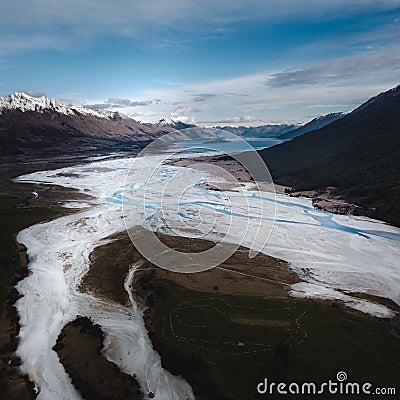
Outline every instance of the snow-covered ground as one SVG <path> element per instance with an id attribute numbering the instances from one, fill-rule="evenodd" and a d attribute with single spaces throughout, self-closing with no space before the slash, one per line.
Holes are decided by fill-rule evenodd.
<path id="1" fill-rule="evenodd" d="M 17 288 L 23 296 L 16 304 L 21 319 L 20 340 L 17 352 L 22 361 L 22 369 L 36 385 L 40 392 L 38 398 L 47 400 L 62 399 L 80 399 L 56 354 L 52 349 L 64 325 L 79 315 L 88 316 L 101 326 L 106 335 L 105 352 L 107 358 L 119 366 L 121 370 L 136 376 L 145 393 L 155 392 L 155 399 L 166 400 L 179 398 L 186 399 L 194 399 L 191 387 L 181 378 L 173 376 L 162 368 L 160 358 L 153 349 L 144 324 L 142 312 L 134 302 L 130 308 L 108 303 L 77 291 L 80 280 L 89 267 L 89 254 L 102 240 L 110 235 L 124 230 L 121 205 L 106 200 L 107 196 L 123 185 L 124 177 L 131 162 L 130 160 L 113 160 L 55 171 L 39 172 L 22 177 L 17 180 L 53 183 L 57 182 L 67 187 L 76 187 L 83 192 L 87 187 L 95 198 L 89 210 L 57 219 L 53 221 L 32 226 L 20 232 L 17 240 L 26 245 L 28 249 L 30 275 L 18 284 Z M 73 172 L 80 174 L 79 178 L 63 177 L 55 176 L 59 172 Z"/>
<path id="2" fill-rule="evenodd" d="M 182 379 L 173 376 L 162 368 L 158 354 L 153 350 L 144 325 L 141 311 L 130 296 L 133 307 L 127 308 L 102 301 L 77 291 L 80 280 L 89 267 L 89 253 L 100 243 L 111 234 L 123 231 L 126 226 L 144 225 L 154 231 L 220 240 L 243 245 L 258 251 L 287 260 L 305 281 L 294 285 L 291 292 L 293 296 L 341 299 L 351 307 L 381 317 L 391 317 L 393 312 L 384 306 L 352 297 L 351 292 L 361 292 L 389 298 L 400 305 L 400 229 L 367 218 L 335 215 L 314 210 L 310 200 L 254 191 L 249 184 L 237 187 L 236 191 L 222 192 L 203 189 L 199 184 L 209 178 L 209 173 L 196 169 L 167 166 L 156 167 L 163 157 L 154 156 L 134 159 L 107 160 L 53 171 L 42 171 L 20 177 L 17 181 L 49 183 L 75 188 L 93 196 L 89 209 L 45 223 L 33 226 L 20 232 L 17 239 L 28 247 L 30 275 L 17 285 L 23 297 L 16 303 L 21 319 L 20 343 L 17 352 L 22 361 L 22 368 L 38 386 L 40 399 L 80 399 L 52 348 L 63 326 L 77 315 L 90 316 L 106 333 L 105 355 L 124 371 L 135 374 L 144 391 L 153 391 L 158 399 L 194 398 L 190 386 Z M 134 265 L 127 278 L 125 289 L 129 291 L 129 281 L 134 273 Z"/>

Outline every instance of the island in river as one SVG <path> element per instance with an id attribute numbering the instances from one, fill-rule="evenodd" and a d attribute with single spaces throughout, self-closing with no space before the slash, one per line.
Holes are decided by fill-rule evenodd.
<path id="1" fill-rule="evenodd" d="M 316 276 L 322 276 L 327 280 L 318 287 L 327 287 L 330 269 L 321 269 L 326 257 L 331 258 L 329 267 L 334 268 L 341 264 L 334 257 L 334 248 L 326 247 L 326 254 L 319 255 L 316 246 L 311 253 L 292 236 L 282 235 L 299 232 L 306 236 L 315 231 L 324 239 L 336 240 L 342 245 L 343 255 L 353 262 L 358 253 L 348 242 L 359 245 L 375 244 L 372 253 L 392 248 L 382 260 L 380 283 L 384 282 L 390 271 L 390 258 L 397 253 L 396 229 L 374 221 L 347 217 L 318 220 L 322 215 L 314 212 L 307 200 L 279 197 L 277 239 L 282 247 L 281 238 L 289 239 L 293 254 L 285 246 L 278 251 L 277 241 L 254 259 L 249 259 L 246 246 L 241 247 L 219 268 L 196 274 L 177 274 L 156 268 L 141 258 L 124 232 L 118 182 L 131 165 L 129 160 L 111 160 L 27 175 L 18 180 L 44 185 L 58 184 L 88 194 L 94 198 L 72 202 L 80 211 L 48 223 L 34 226 L 22 232 L 17 239 L 27 244 L 31 274 L 18 288 L 25 295 L 17 303 L 26 333 L 21 335 L 23 369 L 35 382 L 42 396 L 61 389 L 54 379 L 44 385 L 27 356 L 35 358 L 38 350 L 49 355 L 48 361 L 56 363 L 53 346 L 64 364 L 56 364 L 54 371 L 61 378 L 70 375 L 73 387 L 63 381 L 70 393 L 83 392 L 82 384 L 73 377 L 85 366 L 65 357 L 91 332 L 98 344 L 100 330 L 103 336 L 102 356 L 137 381 L 144 396 L 158 398 L 173 398 L 171 388 L 189 398 L 235 398 L 239 392 L 243 398 L 256 398 L 256 384 L 266 376 L 274 379 L 305 380 L 311 376 L 318 380 L 325 380 L 335 376 L 339 369 L 348 371 L 354 379 L 367 379 L 377 385 L 389 385 L 396 381 L 399 349 L 398 323 L 391 313 L 397 314 L 396 294 L 389 285 L 383 288 L 390 296 L 386 300 L 381 298 L 375 281 L 370 281 L 370 290 L 359 294 L 338 289 L 325 295 L 326 302 L 313 301 L 290 297 L 297 288 L 315 290 Z M 207 240 L 191 239 L 182 232 L 181 237 L 158 235 L 172 247 L 195 252 L 212 245 L 215 237 L 211 236 Z M 222 192 L 195 186 L 193 199 L 214 204 L 212 212 L 220 212 L 223 223 Z M 30 346 L 30 334 L 44 335 L 37 318 L 51 322 L 50 331 L 44 336 L 39 350 Z M 93 346 L 88 362 L 102 369 L 97 346 Z M 196 176 L 195 181 L 209 182 L 210 176 L 186 168 L 188 176 Z M 89 318 L 82 333 L 73 322 L 77 315 Z M 55 253 L 45 254 L 35 238 L 45 239 L 47 249 L 52 248 Z M 352 279 L 343 282 L 349 288 L 360 288 L 362 282 Z M 357 312 L 354 308 L 389 318 L 382 320 Z M 31 306 L 38 295 L 42 298 L 36 312 Z M 151 221 L 156 229 L 162 223 L 155 215 Z M 305 270 L 306 261 L 314 260 L 314 269 Z M 232 199 L 239 210 L 241 205 L 233 193 Z M 335 278 L 345 276 L 333 268 Z M 141 171 L 137 170 L 136 183 L 140 182 Z M 55 291 L 49 293 L 47 283 L 54 286 Z M 174 167 L 166 166 L 164 171 L 167 175 Z M 291 264 L 281 261 L 292 257 Z M 279 217 L 279 213 L 286 214 L 286 219 Z M 275 257 L 267 256 L 270 249 Z M 301 263 L 294 266 L 293 259 Z M 254 197 L 249 189 L 249 199 Z"/>

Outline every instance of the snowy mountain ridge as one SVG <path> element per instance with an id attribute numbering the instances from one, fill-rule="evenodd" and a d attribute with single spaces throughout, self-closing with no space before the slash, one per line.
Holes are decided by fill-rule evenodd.
<path id="1" fill-rule="evenodd" d="M 38 112 L 42 113 L 46 111 L 52 111 L 67 115 L 88 115 L 97 117 L 110 119 L 114 118 L 118 115 L 122 117 L 121 113 L 103 110 L 93 110 L 80 105 L 68 106 L 62 103 L 58 102 L 54 99 L 43 96 L 39 97 L 34 97 L 22 92 L 17 92 L 5 97 L 0 97 L 0 114 L 2 114 L 4 110 L 19 110 L 23 112 L 30 111 Z"/>

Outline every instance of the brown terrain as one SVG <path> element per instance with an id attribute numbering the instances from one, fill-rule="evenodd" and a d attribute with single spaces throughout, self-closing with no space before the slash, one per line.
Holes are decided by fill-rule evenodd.
<path id="1" fill-rule="evenodd" d="M 95 325 L 87 318 L 79 317 L 74 321 L 66 325 L 63 329 L 54 348 L 57 352 L 64 367 L 71 378 L 73 383 L 85 400 L 114 400 L 125 399 L 138 400 L 143 398 L 139 386 L 134 378 L 129 375 L 122 373 L 116 365 L 106 360 L 101 353 L 104 338 L 100 327 Z"/>
<path id="2" fill-rule="evenodd" d="M 208 293 L 258 296 L 263 297 L 286 298 L 289 285 L 299 281 L 297 275 L 291 270 L 286 262 L 261 254 L 251 261 L 248 256 L 248 249 L 241 248 L 219 267 L 204 272 L 193 274 L 182 274 L 165 271 L 144 260 L 142 267 L 136 272 L 133 284 L 134 292 L 139 303 L 148 304 L 152 296 L 151 281 L 155 279 L 164 279 L 189 289 Z M 117 367 L 109 363 L 101 354 L 102 343 L 103 339 L 101 329 L 95 326 L 88 319 L 80 318 L 65 326 L 55 348 L 73 383 L 86 399 L 99 399 L 140 398 L 136 381 L 132 378 L 120 372 Z M 124 232 L 109 237 L 106 243 L 95 248 L 90 256 L 91 268 L 82 280 L 80 291 L 88 292 L 105 300 L 118 303 L 124 306 L 130 306 L 128 295 L 124 289 L 124 282 L 130 266 L 142 258 L 131 242 L 128 233 Z M 208 241 L 168 236 L 158 236 L 166 245 L 180 251 L 200 252 L 211 247 L 213 243 Z M 147 326 L 151 328 L 152 308 L 148 307 L 145 316 Z M 235 324 L 265 324 L 265 321 L 250 321 L 234 320 Z"/>
<path id="3" fill-rule="evenodd" d="M 20 360 L 14 354 L 18 344 L 19 319 L 14 304 L 19 299 L 19 293 L 14 287 L 17 282 L 25 278 L 29 272 L 27 268 L 28 261 L 25 247 L 15 241 L 16 234 L 22 229 L 32 224 L 58 217 L 77 210 L 62 208 L 59 203 L 71 199 L 88 199 L 88 196 L 66 188 L 54 185 L 42 185 L 12 182 L 10 178 L 38 170 L 64 167 L 77 162 L 70 159 L 69 163 L 59 161 L 50 163 L 0 165 L 0 196 L 2 217 L 1 222 L 2 233 L 1 248 L 1 264 L 0 333 L 0 397 L 9 400 L 17 399 L 22 400 L 35 398 L 34 386 L 26 377 L 22 376 L 19 370 Z M 39 192 L 39 199 L 35 199 L 32 191 Z"/>
<path id="4" fill-rule="evenodd" d="M 174 131 L 172 127 L 140 123 L 128 117 L 123 117 L 115 112 L 113 117 L 105 118 L 89 115 L 82 115 L 77 112 L 73 115 L 66 115 L 49 109 L 41 113 L 32 111 L 4 110 L 0 113 L 0 147 L 2 154 L 2 162 L 8 161 L 12 163 L 19 161 L 38 160 L 42 161 L 46 158 L 72 157 L 75 159 L 81 155 L 85 157 L 89 155 L 108 154 L 115 152 L 137 152 L 152 140 L 166 133 Z"/>
<path id="5" fill-rule="evenodd" d="M 147 283 L 153 279 L 166 279 L 186 288 L 202 292 L 271 297 L 278 298 L 286 298 L 290 285 L 299 281 L 298 277 L 290 268 L 287 262 L 259 253 L 253 260 L 248 257 L 248 249 L 240 247 L 232 256 L 218 267 L 203 272 L 187 274 L 171 272 L 157 267 L 145 260 L 143 265 L 135 274 L 133 286 L 139 298 L 146 298 Z M 89 292 L 110 301 L 117 302 L 123 305 L 129 305 L 129 300 L 127 294 L 123 289 L 123 284 L 130 266 L 142 258 L 140 254 L 133 245 L 127 233 L 123 232 L 109 238 L 111 242 L 95 248 L 90 257 L 92 264 L 89 271 L 82 280 L 81 290 Z M 157 235 L 169 247 L 186 253 L 190 247 L 191 252 L 204 251 L 214 244 L 210 241 L 180 237 Z"/>
<path id="6" fill-rule="evenodd" d="M 137 301 L 147 307 L 145 317 L 148 330 L 152 331 L 152 280 L 161 281 L 165 280 L 184 288 L 199 292 L 226 295 L 247 296 L 276 299 L 287 299 L 290 285 L 300 280 L 286 262 L 261 254 L 251 260 L 248 256 L 248 249 L 240 247 L 229 259 L 218 267 L 197 274 L 182 274 L 170 272 L 156 267 L 149 262 L 144 260 L 142 267 L 136 272 L 133 284 Z M 74 384 L 86 399 L 119 398 L 141 398 L 138 385 L 134 378 L 120 372 L 117 367 L 107 361 L 101 354 L 103 338 L 101 330 L 86 319 L 80 318 L 65 326 L 55 348 L 59 355 Z M 94 249 L 90 256 L 92 267 L 83 279 L 80 289 L 94 294 L 106 300 L 129 306 L 129 300 L 123 284 L 130 266 L 142 258 L 131 242 L 126 232 L 109 237 L 111 241 Z M 12 305 L 16 300 L 18 295 L 15 289 L 11 289 L 2 317 L 0 332 L 2 343 L 0 371 L 11 399 L 34 399 L 33 385 L 18 373 L 19 360 L 13 355 L 17 344 L 18 317 Z M 41 199 L 36 201 L 30 194 L 23 207 L 50 207 L 62 200 L 77 198 L 77 194 L 70 190 L 54 186 L 15 184 L 5 180 L 2 187 L 4 196 L 11 192 L 25 196 L 33 190 L 38 191 Z M 189 251 L 196 252 L 208 249 L 214 243 L 204 240 L 192 240 L 187 238 L 158 235 L 159 239 L 170 247 L 184 252 Z M 282 321 L 275 321 L 253 318 L 232 318 L 231 323 L 242 325 L 269 326 L 273 323 L 281 323 L 275 327 L 285 328 Z M 230 162 L 215 160 L 220 166 L 224 166 L 245 180 L 246 172 L 241 166 Z M 21 267 L 17 270 L 14 283 L 23 278 L 27 272 L 25 248 L 20 247 Z M 206 187 L 213 190 L 230 190 L 232 186 L 222 187 L 217 183 L 205 183 Z M 22 167 L 16 175 L 28 171 Z M 279 192 L 284 192 L 284 187 L 278 187 Z M 56 207 L 58 213 L 66 211 Z M 37 169 L 45 169 L 43 165 Z"/>

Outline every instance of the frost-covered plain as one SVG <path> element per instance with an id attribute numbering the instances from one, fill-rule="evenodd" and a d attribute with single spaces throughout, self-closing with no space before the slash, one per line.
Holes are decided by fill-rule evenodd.
<path id="1" fill-rule="evenodd" d="M 52 347 L 54 346 L 63 326 L 78 315 L 88 316 L 101 326 L 106 336 L 104 351 L 106 358 L 118 365 L 121 370 L 137 377 L 144 393 L 155 392 L 155 399 L 167 400 L 176 398 L 189 399 L 194 398 L 191 388 L 183 379 L 173 376 L 162 368 L 159 356 L 153 349 L 144 324 L 142 312 L 132 300 L 132 307 L 128 308 L 99 300 L 88 294 L 78 293 L 77 288 L 82 277 L 89 267 L 89 254 L 104 238 L 125 229 L 122 218 L 122 207 L 108 200 L 107 196 L 123 185 L 125 175 L 131 163 L 130 160 L 116 160 L 97 163 L 55 171 L 39 172 L 19 178 L 18 181 L 28 181 L 54 183 L 82 190 L 89 189 L 89 193 L 95 197 L 89 210 L 52 221 L 27 228 L 19 233 L 17 240 L 26 245 L 28 249 L 30 275 L 18 284 L 17 288 L 23 296 L 16 304 L 21 319 L 20 340 L 17 352 L 22 361 L 22 369 L 36 385 L 39 392 L 38 399 L 81 399 L 80 395 L 76 391 Z M 73 172 L 79 174 L 80 178 L 57 177 L 56 173 Z"/>
<path id="2" fill-rule="evenodd" d="M 254 191 L 251 184 L 239 186 L 234 190 L 223 192 L 204 189 L 199 183 L 210 180 L 210 174 L 202 170 L 167 166 L 156 167 L 163 158 L 154 156 L 132 160 L 126 159 L 99 161 L 84 165 L 65 168 L 55 171 L 42 171 L 17 178 L 22 182 L 37 182 L 60 185 L 77 189 L 93 196 L 94 200 L 86 201 L 84 211 L 25 229 L 19 233 L 18 240 L 28 247 L 30 275 L 18 284 L 17 288 L 23 296 L 16 304 L 21 318 L 20 342 L 17 352 L 22 361 L 22 367 L 40 391 L 39 399 L 80 399 L 52 348 L 63 326 L 78 315 L 88 316 L 101 326 L 106 336 L 104 355 L 126 373 L 135 374 L 145 393 L 153 391 L 156 399 L 194 398 L 192 390 L 183 379 L 173 376 L 162 368 L 159 356 L 152 348 L 141 313 L 130 293 L 130 282 L 137 266 L 132 266 L 124 284 L 133 305 L 128 308 L 109 303 L 77 290 L 80 280 L 88 269 L 90 252 L 110 235 L 124 230 L 125 226 L 144 225 L 156 232 L 203 238 L 220 241 L 223 236 L 230 243 L 241 244 L 258 251 L 287 260 L 305 281 L 292 287 L 292 296 L 342 299 L 351 307 L 381 317 L 390 317 L 394 312 L 385 306 L 354 298 L 351 292 L 360 292 L 388 298 L 400 305 L 400 230 L 380 222 L 358 217 L 333 215 L 313 209 L 310 200 Z M 154 171 L 149 182 L 144 178 Z M 129 171 L 129 180 L 124 181 Z"/>

